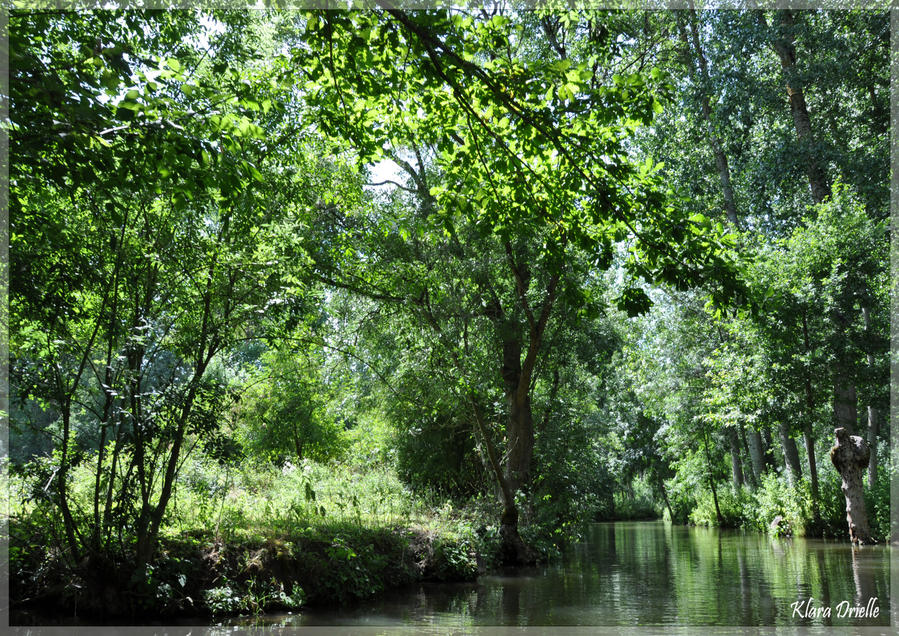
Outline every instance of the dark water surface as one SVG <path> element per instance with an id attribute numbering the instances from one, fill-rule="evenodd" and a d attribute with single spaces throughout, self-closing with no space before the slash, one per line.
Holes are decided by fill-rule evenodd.
<path id="1" fill-rule="evenodd" d="M 312 611 L 227 621 L 226 625 L 256 624 L 288 626 L 319 625 L 458 627 L 489 625 L 533 626 L 564 625 L 889 625 L 890 548 L 882 545 L 853 548 L 849 544 L 807 539 L 777 539 L 761 534 L 667 525 L 661 522 L 596 523 L 589 528 L 584 542 L 574 545 L 559 562 L 509 575 L 482 576 L 473 584 L 433 584 L 391 593 L 367 603 L 327 612 Z M 851 617 L 846 610 L 859 607 L 871 613 L 867 616 Z"/>

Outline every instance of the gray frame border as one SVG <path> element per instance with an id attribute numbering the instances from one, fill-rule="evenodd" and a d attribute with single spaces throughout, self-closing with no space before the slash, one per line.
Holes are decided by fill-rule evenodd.
<path id="1" fill-rule="evenodd" d="M 0 487 L 0 632 L 30 636 L 109 636 L 121 634 L 128 636 L 198 634 L 221 636 L 228 634 L 298 633 L 314 636 L 348 635 L 419 634 L 424 630 L 421 626 L 248 627 L 206 626 L 10 626 L 8 541 L 9 505 L 10 501 L 8 475 L 9 431 L 8 406 L 9 388 L 9 134 L 6 124 L 9 120 L 9 44 L 8 21 L 10 10 L 41 10 L 74 11 L 101 8 L 120 9 L 190 9 L 198 6 L 235 9 L 271 8 L 284 10 L 316 8 L 324 9 L 371 8 L 375 0 L 261 0 L 257 3 L 234 0 L 7 0 L 0 12 Z M 894 542 L 899 542 L 899 433 L 895 425 L 899 413 L 899 246 L 899 78 L 899 0 L 698 0 L 696 9 L 835 9 L 889 10 L 891 30 L 890 140 L 891 324 L 890 355 L 890 455 L 893 468 L 890 487 L 891 527 Z M 882 627 L 799 627 L 751 626 L 713 627 L 707 630 L 719 634 L 793 634 L 800 636 L 815 634 L 849 633 L 867 636 L 898 633 L 899 627 L 899 551 L 891 554 L 890 581 L 890 625 Z M 472 627 L 463 629 L 431 627 L 426 633 L 445 634 L 465 633 L 506 636 L 522 634 L 559 634 L 563 636 L 602 634 L 633 636 L 640 634 L 696 634 L 703 626 L 648 626 L 637 627 L 601 626 L 579 627 Z M 596 10 L 618 9 L 680 10 L 694 6 L 692 0 L 570 0 L 572 6 Z M 399 0 L 394 4 L 405 9 L 430 9 L 457 5 L 443 0 Z M 529 0 L 532 9 L 553 4 L 568 6 L 569 0 Z"/>

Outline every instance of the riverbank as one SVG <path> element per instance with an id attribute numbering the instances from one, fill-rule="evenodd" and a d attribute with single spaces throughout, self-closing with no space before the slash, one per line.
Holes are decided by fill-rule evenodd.
<path id="1" fill-rule="evenodd" d="M 725 625 L 840 626 L 855 627 L 888 625 L 891 614 L 889 586 L 891 548 L 879 545 L 854 548 L 847 543 L 799 538 L 782 539 L 758 533 L 690 526 L 674 526 L 661 522 L 618 522 L 587 525 L 582 538 L 566 547 L 563 557 L 539 566 L 479 576 L 476 583 L 442 583 L 418 585 L 386 592 L 367 600 L 328 608 L 306 608 L 298 612 L 270 612 L 265 615 L 215 619 L 224 629 L 270 629 L 341 625 L 345 632 L 376 626 L 389 634 L 404 628 L 409 634 L 442 631 L 468 632 L 482 625 L 509 626 L 630 626 L 691 626 L 694 632 Z M 830 608 L 831 614 L 794 611 L 794 606 Z M 854 607 L 872 609 L 864 616 L 851 614 Z"/>
<path id="2" fill-rule="evenodd" d="M 132 620 L 151 617 L 155 620 L 188 616 L 217 617 L 340 605 L 375 596 L 383 591 L 429 581 L 473 581 L 478 574 L 478 566 L 491 558 L 483 552 L 493 549 L 485 542 L 462 536 L 442 535 L 419 528 L 373 527 L 350 523 L 325 523 L 297 529 L 290 534 L 225 542 L 210 533 L 194 533 L 164 540 L 159 556 L 139 577 L 126 575 L 128 563 L 87 563 L 73 571 L 51 573 L 29 588 L 14 580 L 12 596 L 14 608 L 12 624 L 39 622 L 48 615 L 65 624 L 66 617 L 104 621 L 117 618 Z"/>
<path id="3" fill-rule="evenodd" d="M 815 497 L 809 482 L 803 479 L 792 485 L 782 476 L 768 474 L 756 490 L 741 488 L 736 492 L 729 488 L 721 488 L 717 493 L 717 503 L 710 492 L 701 492 L 695 499 L 695 506 L 685 516 L 689 523 L 701 526 L 743 529 L 765 533 L 775 536 L 800 536 L 810 538 L 824 538 L 849 541 L 846 519 L 846 501 L 841 489 L 840 477 L 832 470 L 827 470 L 820 475 L 819 495 Z M 890 496 L 889 475 L 886 470 L 881 470 L 873 487 L 866 486 L 864 491 L 868 523 L 877 542 L 890 542 Z"/>
<path id="4" fill-rule="evenodd" d="M 136 571 L 128 556 L 133 553 L 133 539 L 124 532 L 105 552 L 105 559 L 72 559 L 63 548 L 61 521 L 54 507 L 23 476 L 11 478 L 10 573 L 13 624 L 40 623 L 48 617 L 59 623 L 88 617 L 99 622 L 143 621 L 182 617 L 222 617 L 345 605 L 422 582 L 470 581 L 498 566 L 499 533 L 495 500 L 485 497 L 455 500 L 423 491 L 412 492 L 386 463 L 362 464 L 301 462 L 278 467 L 267 463 L 226 466 L 197 456 L 183 466 L 175 495 L 163 525 L 157 557 L 149 566 Z M 719 509 L 728 525 L 774 534 L 813 535 L 808 500 L 774 478 L 754 493 L 719 491 Z M 557 516 L 523 516 L 521 531 L 526 541 L 545 557 L 554 554 L 580 530 L 571 520 L 560 526 Z M 92 474 L 85 468 L 74 471 L 70 491 L 75 511 L 89 510 Z M 633 518 L 657 513 L 648 497 L 615 498 L 614 515 Z M 844 533 L 838 486 L 830 484 L 821 519 L 830 520 L 834 537 Z M 697 505 L 685 514 L 692 525 L 717 525 L 712 501 L 700 493 Z M 870 508 L 880 528 L 886 510 L 875 497 Z M 769 522 L 780 514 L 783 524 L 775 531 Z"/>
<path id="5" fill-rule="evenodd" d="M 99 621 L 155 619 L 193 615 L 214 617 L 337 605 L 372 597 L 386 590 L 429 581 L 471 581 L 497 563 L 499 530 L 488 522 L 493 516 L 475 501 L 458 508 L 451 501 L 416 497 L 388 469 L 376 467 L 364 471 L 307 462 L 297 465 L 249 467 L 239 470 L 223 470 L 206 461 L 185 467 L 178 494 L 164 525 L 156 560 L 138 572 L 126 557 L 128 538 L 103 558 L 73 562 L 61 548 L 59 521 L 42 501 L 29 499 L 24 482 L 13 483 L 19 490 L 10 525 L 12 624 L 35 623 L 48 616 L 65 623 L 66 617 L 90 617 Z M 86 475 L 74 475 L 75 495 Z"/>

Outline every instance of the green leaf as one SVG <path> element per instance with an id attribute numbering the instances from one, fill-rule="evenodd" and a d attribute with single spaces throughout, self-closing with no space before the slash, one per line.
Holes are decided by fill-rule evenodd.
<path id="1" fill-rule="evenodd" d="M 632 318 L 647 312 L 653 303 L 641 288 L 629 287 L 624 290 L 616 300 L 616 304 L 619 309 L 627 312 L 628 316 Z"/>

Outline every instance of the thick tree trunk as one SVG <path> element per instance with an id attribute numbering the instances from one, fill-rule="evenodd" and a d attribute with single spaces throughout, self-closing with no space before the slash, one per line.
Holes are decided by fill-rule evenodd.
<path id="1" fill-rule="evenodd" d="M 506 242 L 505 247 L 509 267 L 513 277 L 521 309 L 526 318 L 528 341 L 526 351 L 523 345 L 522 326 L 507 320 L 502 326 L 503 349 L 502 374 L 508 409 L 507 436 L 507 477 L 513 492 L 527 485 L 530 478 L 531 464 L 534 447 L 534 425 L 531 404 L 531 388 L 547 322 L 554 306 L 556 290 L 562 273 L 554 273 L 547 283 L 545 296 L 538 315 L 533 310 L 528 295 L 531 279 L 530 267 L 516 253 L 511 243 Z"/>
<path id="2" fill-rule="evenodd" d="M 528 485 L 531 475 L 531 467 L 535 441 L 534 428 L 530 399 L 530 394 L 525 394 L 522 399 L 517 396 L 510 396 L 508 436 L 509 443 L 507 471 L 511 487 L 515 490 L 520 490 Z"/>
<path id="3" fill-rule="evenodd" d="M 778 427 L 782 445 L 788 481 L 791 486 L 795 486 L 801 477 L 801 466 L 797 447 L 794 440 L 790 435 L 786 422 L 781 421 Z"/>
<path id="4" fill-rule="evenodd" d="M 756 483 L 760 486 L 762 482 L 762 477 L 764 473 L 764 461 L 763 444 L 761 434 L 751 427 L 747 434 L 749 451 L 752 470 L 756 479 Z"/>
<path id="5" fill-rule="evenodd" d="M 846 429 L 850 435 L 854 432 L 858 423 L 858 402 L 856 388 L 852 378 L 853 357 L 848 350 L 850 345 L 846 343 L 851 325 L 850 318 L 837 307 L 830 312 L 830 321 L 836 334 L 841 336 L 843 340 L 843 346 L 837 349 L 833 366 L 833 411 L 835 425 Z"/>
<path id="6" fill-rule="evenodd" d="M 868 464 L 870 456 L 869 450 L 864 439 L 858 436 L 851 436 L 848 430 L 841 427 L 835 429 L 836 443 L 830 453 L 831 461 L 841 475 L 842 481 L 842 488 L 846 501 L 847 522 L 849 527 L 850 541 L 859 544 L 869 544 L 876 543 L 870 532 L 863 494 L 862 476 Z"/>
<path id="7" fill-rule="evenodd" d="M 506 478 L 513 493 L 526 485 L 529 479 L 534 445 L 534 427 L 530 399 L 530 391 L 521 391 L 522 371 L 521 362 L 522 344 L 519 330 L 514 326 L 507 326 L 504 340 L 502 373 L 507 404 L 507 423 L 506 427 L 507 449 Z"/>
<path id="8" fill-rule="evenodd" d="M 848 374 L 842 364 L 836 363 L 834 374 L 834 395 L 833 409 L 836 426 L 847 429 L 850 433 L 855 431 L 858 422 L 857 397 L 855 386 L 848 378 Z"/>
<path id="9" fill-rule="evenodd" d="M 513 501 L 512 505 L 506 505 L 501 516 L 500 534 L 501 538 L 502 562 L 509 565 L 525 565 L 534 563 L 537 559 L 534 553 L 523 541 L 518 530 L 518 511 Z"/>
<path id="10" fill-rule="evenodd" d="M 475 417 L 476 426 L 481 435 L 488 458 L 489 464 L 500 492 L 503 508 L 500 520 L 501 554 L 502 562 L 509 565 L 520 565 L 532 563 L 536 560 L 534 553 L 524 542 L 521 538 L 518 529 L 519 514 L 515 501 L 515 492 L 511 487 L 501 467 L 496 448 L 491 439 L 479 407 L 476 400 L 472 397 L 471 401 Z"/>

